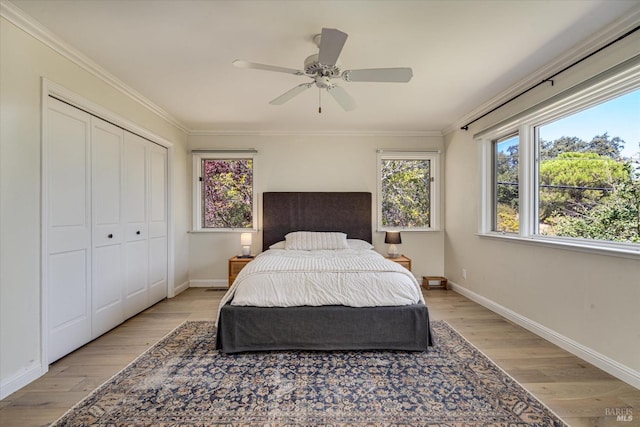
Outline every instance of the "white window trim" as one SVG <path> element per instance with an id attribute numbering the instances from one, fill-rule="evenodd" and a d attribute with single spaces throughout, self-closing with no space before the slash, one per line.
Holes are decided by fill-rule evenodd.
<path id="1" fill-rule="evenodd" d="M 256 163 L 255 158 L 257 153 L 255 150 L 239 151 L 234 150 L 222 151 L 215 150 L 211 151 L 204 150 L 200 151 L 193 150 L 192 155 L 193 169 L 193 217 L 192 232 L 212 233 L 221 232 L 255 232 L 258 230 L 257 223 L 258 211 L 257 207 L 258 203 L 255 179 L 256 177 Z M 253 201 L 252 212 L 252 228 L 206 228 L 202 227 L 202 196 L 202 182 L 200 179 L 202 172 L 201 168 L 203 159 L 215 159 L 219 160 L 238 159 L 251 159 L 253 167 L 253 176 L 252 197 Z"/>
<path id="2" fill-rule="evenodd" d="M 528 110 L 475 135 L 474 139 L 479 143 L 478 153 L 480 177 L 478 190 L 480 211 L 478 221 L 478 236 L 501 239 L 569 250 L 636 259 L 640 259 L 640 244 L 538 235 L 537 214 L 538 199 L 537 188 L 537 156 L 535 144 L 535 133 L 537 127 L 573 114 L 640 88 L 640 60 L 634 58 L 627 63 L 595 77 Z M 520 233 L 500 233 L 492 230 L 493 214 L 493 159 L 492 155 L 493 141 L 516 131 L 519 135 L 520 147 L 519 151 L 520 209 Z"/>
<path id="3" fill-rule="evenodd" d="M 440 151 L 390 151 L 378 150 L 377 157 L 377 231 L 398 231 L 409 232 L 432 231 L 440 231 Z M 382 189 L 381 162 L 388 159 L 407 160 L 429 160 L 431 169 L 430 196 L 430 206 L 431 210 L 430 215 L 430 227 L 387 227 L 382 225 Z"/>

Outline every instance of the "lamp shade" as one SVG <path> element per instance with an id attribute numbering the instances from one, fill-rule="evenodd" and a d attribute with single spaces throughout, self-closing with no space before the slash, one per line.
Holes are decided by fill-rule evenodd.
<path id="1" fill-rule="evenodd" d="M 252 242 L 252 234 L 250 233 L 242 233 L 241 236 L 241 245 L 244 246 L 251 246 Z"/>
<path id="2" fill-rule="evenodd" d="M 401 235 L 399 231 L 387 231 L 385 234 L 385 243 L 390 244 L 400 244 L 402 243 L 401 239 Z"/>

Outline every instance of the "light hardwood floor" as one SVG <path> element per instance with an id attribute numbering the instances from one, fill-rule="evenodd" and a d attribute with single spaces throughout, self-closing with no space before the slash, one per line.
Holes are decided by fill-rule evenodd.
<path id="1" fill-rule="evenodd" d="M 445 320 L 459 332 L 573 427 L 640 426 L 640 390 L 628 385 L 451 290 L 433 289 L 425 292 L 432 319 Z M 162 301 L 99 338 L 51 365 L 48 373 L 0 402 L 0 426 L 44 426 L 54 421 L 67 410 L 185 320 L 212 320 L 224 291 L 192 288 L 172 299 Z M 629 422 L 616 421 L 616 416 L 607 416 L 607 411 L 630 408 L 634 419 Z"/>

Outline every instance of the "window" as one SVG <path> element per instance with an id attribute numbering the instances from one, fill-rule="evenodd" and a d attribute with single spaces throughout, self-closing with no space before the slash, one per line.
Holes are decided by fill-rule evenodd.
<path id="1" fill-rule="evenodd" d="M 640 125 L 640 71 L 634 71 L 616 83 L 610 80 L 590 88 L 584 88 L 513 120 L 514 125 L 502 124 L 480 135 L 484 145 L 484 189 L 482 205 L 481 235 L 509 235 L 546 243 L 637 254 L 640 250 Z"/>
<path id="2" fill-rule="evenodd" d="M 536 143 L 539 153 L 537 192 L 538 196 L 538 233 L 542 235 L 625 242 L 640 242 L 640 185 L 638 165 L 638 139 L 628 141 L 625 127 L 633 126 L 637 127 L 640 119 L 640 91 L 629 94 L 567 117 L 536 128 Z M 632 123 L 611 123 L 609 114 L 623 113 L 627 106 L 637 109 Z M 595 128 L 603 131 L 590 136 L 582 126 L 596 120 Z M 636 144 L 635 151 L 629 143 Z"/>
<path id="3" fill-rule="evenodd" d="M 222 231 L 256 229 L 256 214 L 254 182 L 254 157 L 252 153 L 223 152 L 193 153 L 195 182 L 194 199 L 194 230 L 205 231 Z"/>
<path id="4" fill-rule="evenodd" d="M 507 137 L 493 141 L 493 151 L 493 213 L 492 230 L 504 233 L 517 233 L 519 229 L 519 135 L 512 135 Z"/>
<path id="5" fill-rule="evenodd" d="M 438 219 L 439 204 L 437 186 L 439 155 L 435 153 L 419 152 L 378 152 L 378 227 L 379 231 L 390 230 L 422 231 L 431 230 L 437 230 L 439 226 Z"/>

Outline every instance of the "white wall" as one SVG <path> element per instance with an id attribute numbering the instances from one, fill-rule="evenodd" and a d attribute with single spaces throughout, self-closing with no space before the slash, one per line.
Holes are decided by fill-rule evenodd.
<path id="1" fill-rule="evenodd" d="M 334 135 L 294 136 L 290 135 L 270 136 L 258 135 L 236 136 L 189 136 L 189 149 L 256 148 L 258 152 L 255 162 L 255 185 L 261 201 L 261 194 L 266 191 L 370 191 L 374 200 L 372 221 L 374 225 L 373 242 L 378 252 L 386 253 L 387 247 L 384 243 L 384 233 L 375 231 L 377 149 L 428 149 L 441 150 L 443 146 L 443 136 L 340 136 Z M 227 285 L 227 259 L 240 252 L 239 233 L 192 233 L 189 238 L 190 276 L 192 285 Z M 399 251 L 413 260 L 413 273 L 417 276 L 442 274 L 444 269 L 443 240 L 444 232 L 403 232 Z M 261 233 L 256 233 L 252 248 L 254 253 L 261 251 Z"/>
<path id="2" fill-rule="evenodd" d="M 468 132 L 457 130 L 445 135 L 446 155 L 446 198 L 445 273 L 463 292 L 528 323 L 571 350 L 637 386 L 640 382 L 640 260 L 573 251 L 478 237 L 478 183 L 480 179 L 479 154 L 472 135 L 624 60 L 640 53 L 640 34 L 636 34 L 555 79 L 555 86 L 547 85 L 536 90 L 473 125 Z M 467 269 L 467 279 L 462 278 L 462 268 Z"/>
<path id="3" fill-rule="evenodd" d="M 187 173 L 186 134 L 109 84 L 86 71 L 2 17 L 0 23 L 0 236 L 0 380 L 1 394 L 42 373 L 40 344 L 41 328 L 40 308 L 41 240 L 40 220 L 41 212 L 40 196 L 41 174 L 41 77 L 45 78 L 173 143 L 176 162 L 173 166 L 174 192 L 174 227 L 176 261 L 173 281 L 178 285 L 187 281 L 187 229 L 190 212 Z"/>

